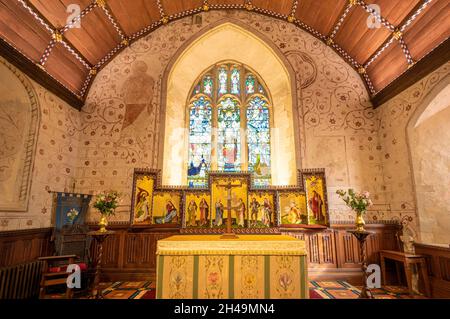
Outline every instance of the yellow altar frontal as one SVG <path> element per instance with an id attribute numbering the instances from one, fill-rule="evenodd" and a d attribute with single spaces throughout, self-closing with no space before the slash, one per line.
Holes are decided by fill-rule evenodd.
<path id="1" fill-rule="evenodd" d="M 309 297 L 305 242 L 290 236 L 278 235 L 241 235 L 236 239 L 220 239 L 220 235 L 179 235 L 157 241 L 157 299 L 297 299 Z"/>

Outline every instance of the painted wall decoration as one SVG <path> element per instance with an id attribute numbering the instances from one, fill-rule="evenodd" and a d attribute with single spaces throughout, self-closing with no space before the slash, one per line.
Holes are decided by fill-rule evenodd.
<path id="1" fill-rule="evenodd" d="M 211 198 L 210 193 L 206 191 L 185 191 L 183 204 L 184 210 L 184 216 L 183 227 L 194 227 L 207 228 L 211 226 L 212 218 L 211 211 L 212 213 Z"/>
<path id="2" fill-rule="evenodd" d="M 39 113 L 37 102 L 33 91 L 27 87 L 27 83 L 13 72 L 14 69 L 9 69 L 8 65 L 0 63 L 0 102 L 0 211 L 26 211 L 28 205 L 29 193 L 31 182 L 31 175 L 36 144 Z"/>
<path id="3" fill-rule="evenodd" d="M 351 187 L 370 191 L 376 205 L 367 213 L 367 220 L 378 221 L 388 220 L 401 222 L 414 237 L 418 229 L 418 218 L 409 160 L 405 132 L 405 127 L 415 110 L 434 87 L 450 73 L 450 62 L 444 65 L 377 109 L 373 110 L 363 83 L 355 71 L 322 42 L 287 22 L 245 11 L 211 11 L 202 14 L 202 23 L 193 25 L 188 17 L 178 19 L 144 37 L 116 56 L 97 76 L 90 90 L 86 103 L 81 112 L 75 110 L 57 97 L 32 81 L 28 81 L 20 71 L 8 66 L 33 95 L 39 105 L 39 126 L 28 209 L 24 212 L 0 211 L 0 231 L 51 226 L 52 197 L 48 190 L 93 194 L 103 189 L 115 189 L 123 195 L 123 201 L 112 221 L 129 221 L 134 189 L 130 185 L 135 167 L 161 168 L 161 116 L 164 112 L 160 104 L 165 71 L 175 53 L 197 33 L 220 21 L 237 21 L 266 36 L 272 45 L 279 48 L 292 66 L 296 80 L 298 117 L 293 121 L 299 128 L 299 156 L 302 168 L 326 167 L 330 222 L 353 221 L 355 217 L 335 195 L 335 189 Z M 152 97 L 133 101 L 126 89 L 125 81 L 134 77 L 140 60 L 148 66 L 145 74 L 154 80 L 152 94 L 149 90 L 143 95 Z M 134 120 L 125 105 L 144 105 Z M 97 217 L 96 213 L 88 215 L 88 221 L 95 221 Z M 143 80 L 149 89 L 150 80 Z M 9 64 L 0 58 L 2 65 Z"/>
<path id="4" fill-rule="evenodd" d="M 277 193 L 277 198 L 280 220 L 281 227 L 299 227 L 304 226 L 309 224 L 306 203 L 306 195 L 304 191 L 300 188 L 290 188 L 292 189 L 280 190 Z"/>
<path id="5" fill-rule="evenodd" d="M 349 187 L 368 189 L 374 195 L 378 219 L 388 218 L 386 193 L 383 189 L 381 162 L 383 154 L 377 131 L 377 112 L 373 111 L 365 87 L 356 71 L 320 41 L 287 22 L 248 12 L 232 11 L 228 12 L 212 11 L 202 14 L 202 24 L 192 25 L 189 17 L 176 20 L 144 37 L 119 54 L 99 73 L 92 86 L 80 119 L 81 125 L 72 125 L 80 135 L 80 149 L 82 169 L 77 179 L 81 182 L 79 191 L 95 191 L 102 182 L 126 195 L 124 202 L 131 199 L 129 183 L 134 167 L 159 168 L 163 166 L 160 151 L 164 138 L 160 136 L 162 111 L 160 103 L 164 88 L 164 76 L 168 65 L 178 50 L 189 42 L 196 33 L 203 31 L 222 20 L 246 24 L 250 30 L 264 34 L 287 58 L 296 76 L 298 118 L 294 118 L 294 124 L 298 125 L 300 149 L 292 150 L 298 152 L 302 168 L 326 167 L 327 171 L 327 182 L 331 220 L 353 220 L 354 216 L 333 196 L 335 189 Z M 149 68 L 144 72 L 154 80 L 151 113 L 143 110 L 133 123 L 122 130 L 127 111 L 125 105 L 130 104 L 120 90 L 140 60 Z M 126 207 L 115 216 L 117 220 L 128 219 L 129 212 Z M 250 91 L 259 89 L 251 87 L 252 79 L 248 79 Z M 282 129 L 274 118 L 274 127 Z M 176 82 L 167 84 L 177 86 Z"/>
<path id="6" fill-rule="evenodd" d="M 303 170 L 301 174 L 306 195 L 307 212 L 308 224 L 313 225 L 320 225 L 329 226 L 330 223 L 329 218 L 327 198 L 327 194 L 325 176 L 325 172 L 320 170 Z"/>
<path id="7" fill-rule="evenodd" d="M 274 227 L 278 225 L 277 211 L 276 206 L 276 195 L 275 191 L 250 191 L 248 195 L 248 225 L 251 227 Z"/>

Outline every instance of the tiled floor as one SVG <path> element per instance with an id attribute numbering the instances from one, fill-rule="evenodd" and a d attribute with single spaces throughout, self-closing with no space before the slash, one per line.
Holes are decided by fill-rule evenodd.
<path id="1" fill-rule="evenodd" d="M 125 282 L 103 283 L 102 282 L 104 298 L 107 299 L 155 299 L 155 286 L 154 282 L 144 281 L 139 282 Z M 344 281 L 309 281 L 310 297 L 312 299 L 354 299 L 359 297 L 360 291 L 357 287 L 351 285 Z M 411 296 L 405 287 L 391 286 L 387 286 L 380 289 L 372 289 L 371 291 L 375 299 L 416 299 L 425 298 L 422 296 Z"/>

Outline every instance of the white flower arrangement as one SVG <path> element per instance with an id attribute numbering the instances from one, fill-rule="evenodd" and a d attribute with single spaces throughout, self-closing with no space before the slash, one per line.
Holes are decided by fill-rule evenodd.
<path id="1" fill-rule="evenodd" d="M 79 211 L 74 208 L 72 208 L 68 211 L 67 215 L 69 222 L 71 222 L 72 223 L 79 214 Z"/>

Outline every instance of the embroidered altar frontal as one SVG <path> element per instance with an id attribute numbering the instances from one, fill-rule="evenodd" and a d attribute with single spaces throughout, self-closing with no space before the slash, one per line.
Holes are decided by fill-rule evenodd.
<path id="1" fill-rule="evenodd" d="M 308 298 L 307 269 L 305 242 L 290 236 L 278 235 L 240 235 L 238 239 L 220 239 L 220 235 L 177 235 L 158 241 L 157 248 L 157 299 L 293 299 Z"/>

